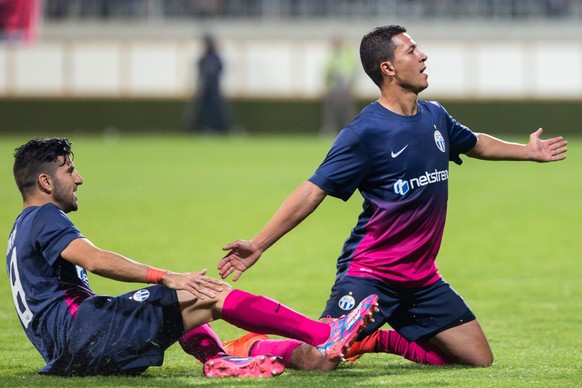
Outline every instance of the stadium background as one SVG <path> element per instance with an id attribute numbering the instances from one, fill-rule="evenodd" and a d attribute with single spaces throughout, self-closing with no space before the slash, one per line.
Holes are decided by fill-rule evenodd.
<path id="1" fill-rule="evenodd" d="M 320 99 L 323 92 L 323 61 L 331 39 L 339 35 L 353 45 L 355 54 L 362 35 L 377 25 L 396 23 L 404 25 L 429 57 L 428 68 L 430 87 L 420 97 L 440 100 L 454 116 L 474 129 L 495 133 L 530 132 L 540 126 L 551 132 L 569 133 L 579 131 L 578 119 L 582 97 L 582 2 L 574 0 L 407 0 L 270 0 L 122 0 L 21 0 L 14 3 L 36 5 L 39 17 L 29 34 L 4 34 L 4 41 L 0 48 L 0 133 L 50 132 L 97 133 L 151 132 L 180 133 L 184 108 L 195 89 L 194 61 L 202 51 L 201 38 L 207 32 L 216 37 L 226 65 L 223 87 L 237 128 L 248 133 L 316 133 L 320 124 Z M 359 105 L 363 106 L 377 97 L 377 89 L 360 69 L 355 90 Z"/>
<path id="2" fill-rule="evenodd" d="M 315 136 L 257 136 L 201 137 L 181 134 L 181 113 L 194 88 L 192 61 L 200 52 L 200 38 L 207 30 L 217 35 L 227 68 L 224 88 L 239 123 L 250 133 L 316 133 L 319 123 L 322 50 L 339 30 L 356 47 L 361 35 L 377 25 L 397 22 L 405 25 L 429 56 L 430 87 L 421 97 L 438 99 L 458 118 L 475 129 L 492 132 L 529 131 L 543 125 L 547 136 L 565 134 L 569 141 L 568 161 L 552 164 L 484 162 L 465 157 L 463 167 L 451 166 L 449 213 L 438 269 L 472 305 L 489 337 L 497 359 L 493 368 L 437 368 L 413 364 L 397 356 L 368 355 L 355 364 L 343 364 L 333 374 L 287 371 L 273 382 L 213 381 L 202 378 L 201 366 L 184 355 L 179 346 L 170 347 L 163 368 L 150 368 L 143 377 L 50 378 L 36 373 L 44 364 L 23 333 L 11 302 L 9 281 L 0 284 L 0 386 L 118 387 L 135 386 L 268 386 L 521 387 L 579 387 L 582 380 L 582 282 L 580 225 L 582 189 L 582 143 L 577 135 L 581 82 L 580 1 L 442 0 L 427 1 L 229 0 L 218 1 L 146 0 L 45 0 L 38 30 L 6 37 L 0 48 L 0 235 L 7 236 L 22 203 L 11 175 L 13 149 L 33 135 L 67 135 L 74 143 L 75 161 L 86 183 L 80 188 L 81 211 L 70 216 L 82 231 L 97 245 L 162 268 L 185 272 L 207 267 L 213 277 L 223 244 L 235 239 L 252 237 L 293 189 L 313 172 L 333 139 Z M 318 317 L 333 280 L 335 257 L 361 206 L 361 196 L 355 195 L 347 202 L 326 200 L 312 216 L 269 250 L 263 261 L 234 285 L 279 300 L 312 317 Z M 135 289 L 139 285 L 90 276 L 95 292 L 113 295 Z M 358 82 L 358 100 L 363 105 L 377 97 L 371 82 L 361 72 Z M 224 340 L 237 338 L 243 331 L 220 321 L 212 325 Z M 31 0 L 12 0 L 1 4 L 25 4 Z M 511 135 L 507 138 L 523 141 L 528 137 Z"/>

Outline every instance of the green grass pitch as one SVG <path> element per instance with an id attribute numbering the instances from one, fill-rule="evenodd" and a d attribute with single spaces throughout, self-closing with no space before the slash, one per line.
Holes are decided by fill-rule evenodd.
<path id="1" fill-rule="evenodd" d="M 213 381 L 201 376 L 201 367 L 175 345 L 169 350 L 163 367 L 149 369 L 142 377 L 77 378 L 63 379 L 36 375 L 44 363 L 24 335 L 15 315 L 5 270 L 0 280 L 0 386 L 263 386 L 363 386 L 556 387 L 579 386 L 582 382 L 582 238 L 580 224 L 582 217 L 582 138 L 570 138 L 568 160 L 552 164 L 476 161 L 465 157 L 463 166 L 451 165 L 449 212 L 444 241 L 438 261 L 441 272 L 472 306 L 489 338 L 496 357 L 494 366 L 483 369 L 419 366 L 391 354 L 367 355 L 355 364 L 344 364 L 331 374 L 288 371 L 277 379 Z M 179 272 L 207 268 L 213 276 L 224 245 L 238 238 L 251 239 L 296 186 L 310 176 L 329 148 L 331 140 L 314 137 L 261 137 L 207 138 L 175 136 L 153 136 L 110 138 L 71 135 L 77 168 L 86 182 L 78 191 L 80 209 L 70 217 L 94 244 L 147 263 Z M 360 210 L 361 198 L 357 192 L 347 203 L 329 197 L 310 218 L 269 250 L 259 264 L 233 285 L 243 289 L 273 297 L 314 318 L 319 317 L 334 277 L 335 259 Z M 0 137 L 0 235 L 6 238 L 22 204 L 11 175 L 13 149 L 29 139 L 21 136 Z M 137 284 L 124 284 L 90 275 L 90 282 L 97 293 L 116 294 L 141 287 Z M 243 332 L 220 321 L 212 325 L 225 341 L 239 336 Z"/>

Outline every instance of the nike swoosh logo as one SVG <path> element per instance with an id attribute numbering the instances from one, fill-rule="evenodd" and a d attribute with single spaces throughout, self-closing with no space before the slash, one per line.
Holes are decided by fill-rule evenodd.
<path id="1" fill-rule="evenodd" d="M 408 146 L 408 143 L 407 145 L 402 148 L 402 149 L 397 152 L 396 153 L 392 151 L 391 153 L 391 157 L 393 158 L 397 158 Z"/>

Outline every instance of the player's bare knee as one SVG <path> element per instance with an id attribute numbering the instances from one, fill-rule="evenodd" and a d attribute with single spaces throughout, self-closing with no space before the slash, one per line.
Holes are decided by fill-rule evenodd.
<path id="1" fill-rule="evenodd" d="M 214 297 L 205 296 L 204 298 L 199 298 L 188 291 L 184 290 L 177 290 L 177 297 L 183 314 L 191 314 L 197 310 L 203 309 L 204 310 L 208 310 L 211 314 L 213 320 L 221 318 L 222 308 L 225 300 L 232 290 L 232 289 L 226 282 L 221 291 L 213 291 Z"/>
<path id="2" fill-rule="evenodd" d="M 484 367 L 489 367 L 493 365 L 494 359 L 493 354 L 490 354 L 482 359 L 480 365 L 477 366 Z"/>
<path id="3" fill-rule="evenodd" d="M 462 363 L 468 366 L 475 367 L 490 367 L 493 363 L 494 359 L 493 354 L 489 353 L 490 354 L 477 355 L 468 360 L 466 360 Z"/>
<path id="4" fill-rule="evenodd" d="M 222 291 L 216 293 L 216 299 L 218 299 L 222 301 L 233 291 L 233 288 L 227 283 L 223 283 L 222 287 Z"/>
<path id="5" fill-rule="evenodd" d="M 210 298 L 211 305 L 210 307 L 214 310 L 218 311 L 220 314 L 220 316 L 215 316 L 215 320 L 221 318 L 222 310 L 224 303 L 224 302 L 228 296 L 233 290 L 233 288 L 229 285 L 225 283 L 223 287 L 222 291 L 218 292 L 215 293 L 215 297 L 211 299 Z"/>

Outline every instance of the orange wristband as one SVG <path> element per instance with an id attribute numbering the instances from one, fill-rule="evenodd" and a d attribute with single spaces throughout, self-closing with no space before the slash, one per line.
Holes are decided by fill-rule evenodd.
<path id="1" fill-rule="evenodd" d="M 161 283 L 164 276 L 167 272 L 166 270 L 163 270 L 152 267 L 148 267 L 146 274 L 146 283 L 154 284 L 158 284 Z"/>

